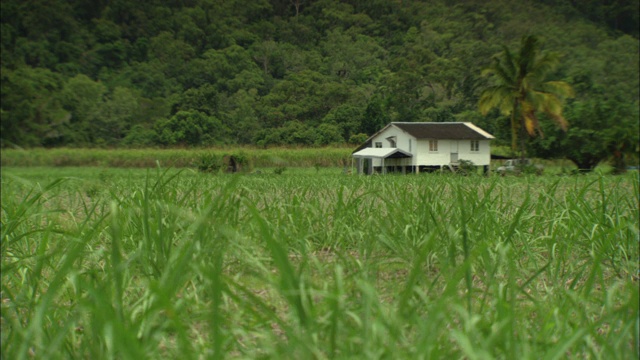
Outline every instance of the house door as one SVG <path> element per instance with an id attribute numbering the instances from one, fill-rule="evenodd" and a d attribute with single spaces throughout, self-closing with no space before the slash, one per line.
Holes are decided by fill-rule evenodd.
<path id="1" fill-rule="evenodd" d="M 450 140 L 450 162 L 453 163 L 457 163 L 458 161 L 458 141 L 456 141 L 452 140 L 451 142 Z"/>

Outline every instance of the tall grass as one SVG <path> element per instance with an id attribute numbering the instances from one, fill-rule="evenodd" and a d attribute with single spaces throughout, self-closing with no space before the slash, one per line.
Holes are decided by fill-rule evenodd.
<path id="1" fill-rule="evenodd" d="M 348 147 L 304 148 L 297 149 L 277 148 L 262 149 L 246 147 L 232 147 L 234 148 L 162 149 L 75 149 L 71 148 L 35 149 L 4 149 L 0 154 L 1 166 L 80 166 L 138 168 L 155 168 L 158 163 L 164 167 L 194 167 L 201 157 L 212 155 L 220 158 L 225 155 L 240 153 L 245 155 L 254 166 L 261 167 L 290 166 L 294 167 L 329 166 L 344 166 L 351 163 L 350 155 L 353 149 Z"/>
<path id="2" fill-rule="evenodd" d="M 576 358 L 635 359 L 638 355 L 638 178 L 605 176 L 494 178 L 443 176 L 439 175 L 367 177 L 327 174 L 315 176 L 308 174 L 208 176 L 188 170 L 82 171 L 59 172 L 50 180 L 41 169 L 2 169 L 2 358 L 384 358 Z"/>

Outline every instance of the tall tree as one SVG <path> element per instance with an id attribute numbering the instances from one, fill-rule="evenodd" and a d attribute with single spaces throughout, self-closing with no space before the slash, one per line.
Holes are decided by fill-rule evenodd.
<path id="1" fill-rule="evenodd" d="M 514 54 L 505 46 L 500 56 L 495 57 L 491 66 L 483 71 L 483 75 L 492 75 L 494 83 L 484 90 L 479 101 L 479 109 L 485 115 L 492 109 L 497 108 L 505 115 L 510 115 L 512 136 L 512 150 L 516 150 L 518 137 L 521 137 L 522 150 L 524 154 L 525 132 L 532 136 L 538 134 L 543 135 L 540 125 L 538 115 L 544 113 L 565 131 L 569 125 L 562 114 L 563 101 L 565 97 L 573 97 L 573 91 L 570 85 L 562 81 L 546 81 L 547 76 L 559 65 L 559 56 L 555 53 L 541 52 L 538 38 L 530 35 L 522 38 L 521 45 L 518 53 Z"/>
<path id="2" fill-rule="evenodd" d="M 590 172 L 603 161 L 610 160 L 616 173 L 620 173 L 626 170 L 627 161 L 637 159 L 639 139 L 638 128 L 639 109 L 638 102 L 628 102 L 623 96 L 603 92 L 599 93 L 592 92 L 589 97 L 582 100 L 575 101 L 568 105 L 566 111 L 568 120 L 577 122 L 565 133 L 553 128 L 546 124 L 542 124 L 548 135 L 545 139 L 537 139 L 531 143 L 531 150 L 537 156 L 548 158 L 554 158 L 563 157 L 573 162 L 581 172 Z"/>
<path id="3" fill-rule="evenodd" d="M 2 68 L 0 87 L 0 145 L 5 146 L 42 146 L 44 142 L 59 136 L 55 128 L 69 120 L 69 114 L 61 105 L 59 95 L 64 80 L 60 75 L 42 68 L 21 67 L 14 71 Z"/>

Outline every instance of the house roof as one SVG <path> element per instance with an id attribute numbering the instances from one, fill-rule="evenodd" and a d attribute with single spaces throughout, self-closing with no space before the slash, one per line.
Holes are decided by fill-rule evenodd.
<path id="1" fill-rule="evenodd" d="M 456 140 L 476 140 L 495 139 L 492 135 L 469 122 L 421 122 L 417 123 L 407 122 L 392 122 L 387 126 L 394 125 L 418 139 L 439 139 L 443 140 L 447 139 Z"/>
<path id="2" fill-rule="evenodd" d="M 400 149 L 396 148 L 371 148 L 369 147 L 353 153 L 352 156 L 358 158 L 360 157 L 365 158 L 403 158 L 412 157 L 412 154 Z"/>

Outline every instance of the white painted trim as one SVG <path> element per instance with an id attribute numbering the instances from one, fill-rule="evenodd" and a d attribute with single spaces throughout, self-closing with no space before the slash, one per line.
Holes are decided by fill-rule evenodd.
<path id="1" fill-rule="evenodd" d="M 495 137 L 482 129 L 469 122 L 465 122 L 462 124 L 464 124 L 468 127 L 484 136 L 489 139 L 495 139 Z"/>

